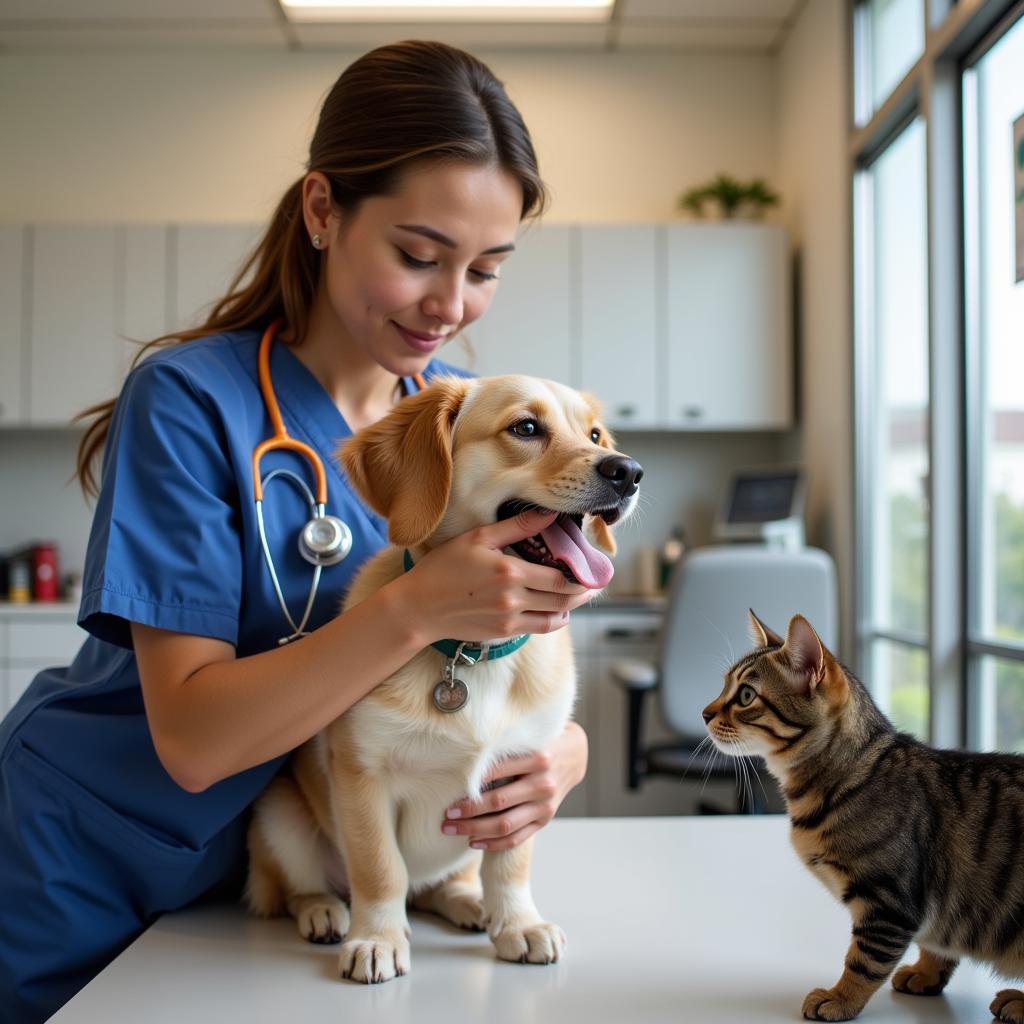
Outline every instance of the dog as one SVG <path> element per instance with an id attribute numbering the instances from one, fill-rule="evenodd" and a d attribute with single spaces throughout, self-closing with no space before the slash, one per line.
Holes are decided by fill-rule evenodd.
<path id="1" fill-rule="evenodd" d="M 532 839 L 506 850 L 474 851 L 463 838 L 440 833 L 446 809 L 459 799 L 479 796 L 488 770 L 502 759 L 544 748 L 561 733 L 571 715 L 575 694 L 575 669 L 568 629 L 516 638 L 498 637 L 476 665 L 428 647 L 295 752 L 288 774 L 279 775 L 254 804 L 249 833 L 248 909 L 260 916 L 291 913 L 303 938 L 313 942 L 341 942 L 339 974 L 366 983 L 387 981 L 411 969 L 406 901 L 464 928 L 488 931 L 500 959 L 549 964 L 562 956 L 566 939 L 558 926 L 544 921 L 534 905 L 529 884 Z M 385 418 L 357 433 L 339 452 L 351 484 L 369 506 L 387 519 L 391 545 L 369 559 L 356 576 L 343 606 L 349 609 L 398 576 L 436 546 L 464 532 L 536 507 L 559 512 L 559 518 L 540 534 L 505 550 L 532 562 L 558 567 L 569 578 L 597 591 L 609 583 L 615 544 L 609 526 L 631 514 L 638 500 L 639 464 L 616 451 L 593 399 L 556 382 L 515 375 L 489 378 L 442 378 L 398 403 Z"/>

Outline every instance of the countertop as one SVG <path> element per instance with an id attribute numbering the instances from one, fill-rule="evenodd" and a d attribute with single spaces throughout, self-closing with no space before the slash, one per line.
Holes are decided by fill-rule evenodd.
<path id="1" fill-rule="evenodd" d="M 837 981 L 849 939 L 849 916 L 797 859 L 788 842 L 788 821 L 783 816 L 557 820 L 538 835 L 534 861 L 534 891 L 540 911 L 564 928 L 569 942 L 564 960 L 549 967 L 498 962 L 486 936 L 464 933 L 427 914 L 412 914 L 412 973 L 375 987 L 337 979 L 337 948 L 303 943 L 291 920 L 254 921 L 235 905 L 207 905 L 164 916 L 52 1019 L 57 1024 L 105 1024 L 122 1019 L 171 1024 L 268 1024 L 297 1019 L 364 1024 L 521 1024 L 525 1022 L 642 1024 L 796 1022 L 807 991 Z M 896 994 L 887 981 L 859 1016 L 864 1023 L 989 1021 L 988 1005 L 997 989 L 1008 986 L 977 965 L 961 965 L 941 998 Z"/>

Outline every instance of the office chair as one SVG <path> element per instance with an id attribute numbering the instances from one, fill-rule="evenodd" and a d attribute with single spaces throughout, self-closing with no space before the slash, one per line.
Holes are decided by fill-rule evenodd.
<path id="1" fill-rule="evenodd" d="M 662 775 L 699 781 L 705 778 L 736 780 L 733 760 L 703 741 L 707 735 L 701 712 L 721 692 L 725 670 L 755 646 L 749 632 L 748 609 L 752 609 L 765 624 L 783 636 L 792 615 L 800 612 L 810 621 L 829 650 L 835 651 L 837 632 L 837 590 L 834 563 L 827 553 L 813 548 L 785 550 L 757 545 L 721 545 L 695 549 L 688 553 L 673 572 L 658 644 L 657 664 L 620 660 L 611 667 L 612 679 L 625 690 L 627 701 L 627 785 L 637 790 L 646 777 Z M 641 733 L 646 696 L 656 690 L 663 720 L 679 737 L 671 742 L 644 745 Z M 737 809 L 742 813 L 758 813 L 766 809 L 759 785 L 739 788 Z"/>

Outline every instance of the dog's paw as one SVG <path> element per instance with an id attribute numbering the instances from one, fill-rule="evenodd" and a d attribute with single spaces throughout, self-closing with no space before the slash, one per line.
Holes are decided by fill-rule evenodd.
<path id="1" fill-rule="evenodd" d="M 486 919 L 481 891 L 464 887 L 459 889 L 451 888 L 435 893 L 433 906 L 434 912 L 458 927 L 477 932 L 484 930 Z"/>
<path id="2" fill-rule="evenodd" d="M 809 993 L 805 999 L 802 1008 L 802 1014 L 805 1019 L 827 1021 L 843 1021 L 855 1018 L 863 1008 L 863 1004 L 856 1005 L 843 1001 L 834 990 L 822 989 L 818 988 Z"/>
<path id="3" fill-rule="evenodd" d="M 351 938 L 342 944 L 339 960 L 339 972 L 341 977 L 364 983 L 379 983 L 404 975 L 410 970 L 410 954 L 408 941 L 404 938 L 394 939 L 379 936 L 365 939 Z"/>
<path id="4" fill-rule="evenodd" d="M 521 928 L 513 926 L 506 927 L 492 937 L 497 954 L 502 959 L 515 962 L 545 964 L 559 960 L 565 950 L 566 940 L 563 931 L 556 925 L 545 922 L 541 922 Z"/>
<path id="5" fill-rule="evenodd" d="M 1000 990 L 990 1005 L 990 1013 L 996 1018 L 1009 1024 L 1021 1024 L 1024 1020 L 1024 993 L 1014 989 Z"/>
<path id="6" fill-rule="evenodd" d="M 311 901 L 302 906 L 296 918 L 299 934 L 307 941 L 319 944 L 331 944 L 340 942 L 349 929 L 350 915 L 348 907 L 341 900 L 325 897 L 321 900 L 316 902 Z"/>
<path id="7" fill-rule="evenodd" d="M 892 979 L 892 984 L 895 990 L 904 993 L 925 996 L 933 996 L 941 994 L 949 980 L 950 971 L 931 971 L 921 970 L 918 964 L 901 966 L 895 972 Z"/>

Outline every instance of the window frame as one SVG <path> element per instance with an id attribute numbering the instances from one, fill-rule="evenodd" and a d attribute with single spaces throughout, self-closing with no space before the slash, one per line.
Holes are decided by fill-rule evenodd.
<path id="1" fill-rule="evenodd" d="M 924 0 L 924 51 L 877 109 L 870 110 L 870 54 L 864 51 L 868 38 L 869 0 L 848 0 L 850 38 L 852 47 L 848 150 L 851 205 L 853 328 L 853 449 L 855 517 L 855 667 L 863 675 L 876 640 L 927 650 L 930 682 L 929 741 L 939 746 L 959 747 L 978 740 L 978 656 L 993 653 L 992 644 L 969 637 L 967 597 L 970 523 L 967 494 L 969 430 L 976 407 L 969 407 L 968 330 L 965 314 L 966 260 L 962 81 L 965 68 L 976 62 L 1024 15 L 1024 0 Z M 875 626 L 871 609 L 872 485 L 868 460 L 873 347 L 866 332 L 871 330 L 870 282 L 870 229 L 862 222 L 870 210 L 865 171 L 916 116 L 923 119 L 926 143 L 926 225 L 928 240 L 929 463 L 926 640 Z"/>
<path id="2" fill-rule="evenodd" d="M 978 244 L 981 226 L 980 198 L 981 153 L 970 151 L 965 144 L 964 181 L 971 186 L 964 189 L 964 330 L 966 418 L 965 423 L 965 539 L 967 568 L 964 637 L 965 687 L 965 742 L 972 748 L 989 748 L 990 740 L 983 725 L 981 712 L 984 662 L 988 657 L 1024 664 L 1024 643 L 996 639 L 982 634 L 972 613 L 980 606 L 982 581 L 981 524 L 983 494 L 981 473 L 984 440 L 983 399 L 983 366 L 979 264 L 981 255 Z M 978 138 L 978 127 L 975 117 L 978 96 L 972 74 L 983 59 L 1015 26 L 1024 22 L 1024 2 L 1012 4 L 1006 13 L 965 56 L 962 62 L 963 81 L 969 94 L 961 107 L 966 112 L 962 128 L 964 138 Z"/>

